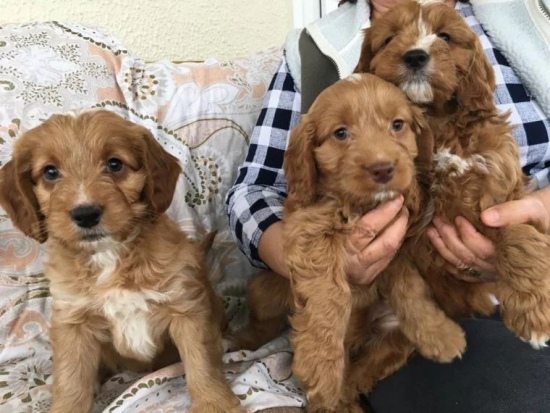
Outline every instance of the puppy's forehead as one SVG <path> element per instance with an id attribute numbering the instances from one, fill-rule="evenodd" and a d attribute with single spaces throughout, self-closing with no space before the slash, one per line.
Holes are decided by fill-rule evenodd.
<path id="1" fill-rule="evenodd" d="M 462 23 L 463 18 L 448 5 L 438 0 L 419 0 L 415 1 L 404 2 L 396 6 L 379 19 L 373 23 L 373 28 L 395 32 L 408 31 L 412 30 L 417 33 L 423 35 L 430 34 L 433 30 L 437 30 L 446 25 L 456 23 Z"/>
<path id="2" fill-rule="evenodd" d="M 320 118 L 330 115 L 337 118 L 342 122 L 353 123 L 365 118 L 378 119 L 396 116 L 397 113 L 410 112 L 410 103 L 399 89 L 392 84 L 370 74 L 353 74 L 347 78 L 339 81 L 321 93 L 319 97 L 312 107 L 312 111 Z"/>
<path id="3" fill-rule="evenodd" d="M 97 111 L 74 115 L 55 115 L 29 132 L 29 140 L 41 150 L 53 152 L 67 156 L 73 156 L 84 154 L 89 158 L 102 155 L 103 151 L 116 147 L 131 147 L 137 145 L 139 138 L 135 126 L 114 114 L 103 113 L 107 111 Z"/>

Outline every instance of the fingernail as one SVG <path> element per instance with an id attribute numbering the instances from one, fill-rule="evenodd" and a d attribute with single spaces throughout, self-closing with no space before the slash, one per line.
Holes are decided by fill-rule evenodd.
<path id="1" fill-rule="evenodd" d="M 497 211 L 493 210 L 487 210 L 482 213 L 482 216 L 483 220 L 486 224 L 491 225 L 498 224 L 498 223 L 500 219 L 500 215 Z"/>
<path id="2" fill-rule="evenodd" d="M 434 217 L 433 220 L 434 225 L 437 226 L 437 227 L 442 225 L 442 222 L 440 218 L 438 217 Z"/>

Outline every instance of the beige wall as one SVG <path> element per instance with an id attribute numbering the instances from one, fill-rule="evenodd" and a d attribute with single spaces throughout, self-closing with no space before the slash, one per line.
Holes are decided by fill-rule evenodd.
<path id="1" fill-rule="evenodd" d="M 68 20 L 90 25 L 99 25 L 123 40 L 124 44 L 139 56 L 147 60 L 169 59 L 174 60 L 200 60 L 213 56 L 222 58 L 239 56 L 283 43 L 287 32 L 292 26 L 292 0 L 30 0 L 1 0 L 2 12 L 0 22 L 5 23 L 53 20 Z"/>

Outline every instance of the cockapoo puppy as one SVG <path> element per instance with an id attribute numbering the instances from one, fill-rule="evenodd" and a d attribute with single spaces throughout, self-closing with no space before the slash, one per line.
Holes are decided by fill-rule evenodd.
<path id="1" fill-rule="evenodd" d="M 164 212 L 170 205 L 181 169 L 176 159 L 163 150 L 148 130 L 104 109 L 77 114 L 55 115 L 39 126 L 26 132 L 16 142 L 12 159 L 0 171 L 0 202 L 16 226 L 27 235 L 47 245 L 48 257 L 44 267 L 54 302 L 50 333 L 53 351 L 54 380 L 52 412 L 92 412 L 95 385 L 101 365 L 113 372 L 125 368 L 141 370 L 161 367 L 182 357 L 192 402 L 191 412 L 245 412 L 222 375 L 221 325 L 223 318 L 223 308 L 207 277 L 204 254 L 206 246 L 190 240 Z"/>
<path id="2" fill-rule="evenodd" d="M 254 349 L 278 335 L 285 328 L 287 315 L 291 313 L 292 343 L 295 351 L 293 369 L 304 385 L 307 395 L 309 412 L 362 412 L 357 400 L 358 391 L 372 388 L 372 376 L 381 377 L 391 373 L 386 367 L 403 364 L 413 351 L 410 346 L 396 344 L 393 348 L 403 349 L 398 363 L 389 363 L 380 352 L 372 352 L 381 358 L 376 360 L 364 349 L 379 328 L 387 331 L 388 340 L 410 343 L 403 332 L 417 337 L 427 354 L 447 360 L 459 354 L 465 343 L 460 327 L 446 318 L 444 314 L 431 299 L 425 281 L 417 272 L 411 274 L 412 261 L 400 252 L 373 285 L 353 285 L 347 281 L 345 260 L 349 234 L 356 229 L 358 218 L 381 202 L 403 195 L 409 215 L 409 238 L 425 224 L 422 210 L 427 194 L 422 178 L 432 161 L 432 138 L 421 111 L 412 104 L 398 88 L 372 75 L 356 74 L 333 85 L 322 92 L 291 134 L 284 162 L 284 170 L 288 185 L 288 197 L 285 202 L 283 220 L 284 252 L 291 282 L 269 271 L 261 274 L 249 284 L 248 300 L 251 311 L 249 326 L 237 334 L 235 346 Z M 396 314 L 402 316 L 402 328 L 397 328 Z"/>
<path id="3" fill-rule="evenodd" d="M 422 230 L 412 241 L 409 250 L 415 252 L 412 258 L 429 284 L 433 298 L 449 317 L 455 318 L 477 314 L 489 314 L 495 310 L 494 293 L 499 303 L 504 322 L 513 332 L 536 348 L 543 347 L 550 336 L 550 237 L 538 229 L 536 223 L 516 225 L 498 229 L 486 227 L 480 220 L 480 213 L 491 206 L 524 197 L 528 193 L 527 180 L 520 167 L 518 146 L 512 135 L 506 114 L 499 113 L 494 102 L 495 76 L 478 37 L 459 14 L 451 8 L 437 1 L 416 2 L 408 0 L 396 6 L 379 18 L 366 30 L 360 60 L 355 72 L 372 73 L 396 85 L 414 102 L 424 109 L 434 137 L 434 161 L 430 179 L 430 203 L 426 215 L 440 217 L 452 223 L 459 215 L 472 222 L 478 231 L 493 241 L 496 248 L 495 264 L 498 278 L 495 282 L 470 282 L 472 277 L 483 275 L 483 268 L 478 268 L 475 259 L 450 271 L 447 263 L 434 249 Z"/>

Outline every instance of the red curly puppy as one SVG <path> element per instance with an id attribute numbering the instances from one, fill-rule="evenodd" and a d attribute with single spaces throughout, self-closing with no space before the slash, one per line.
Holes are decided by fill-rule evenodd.
<path id="1" fill-rule="evenodd" d="M 55 115 L 39 126 L 27 132 L 16 142 L 12 159 L 0 171 L 0 201 L 17 227 L 27 235 L 47 244 L 49 255 L 45 267 L 53 299 L 51 330 L 54 373 L 52 413 L 92 412 L 93 394 L 101 364 L 114 372 L 120 368 L 143 369 L 160 366 L 176 361 L 178 352 L 185 364 L 187 380 L 193 403 L 191 412 L 244 412 L 222 375 L 221 325 L 223 309 L 208 280 L 204 260 L 204 246 L 190 240 L 164 212 L 171 202 L 180 170 L 177 160 L 163 150 L 148 130 L 107 111 L 98 110 L 72 115 Z"/>
<path id="2" fill-rule="evenodd" d="M 366 31 L 357 72 L 370 72 L 400 87 L 412 101 L 425 108 L 435 144 L 434 165 L 430 194 L 432 199 L 430 212 L 451 222 L 460 215 L 472 222 L 478 230 L 493 241 L 496 247 L 496 264 L 499 280 L 494 283 L 471 283 L 459 280 L 446 271 L 445 262 L 433 249 L 423 233 L 414 241 L 415 259 L 424 277 L 428 280 L 438 304 L 452 317 L 491 312 L 495 309 L 489 293 L 496 294 L 504 321 L 513 332 L 536 348 L 544 346 L 550 335 L 550 239 L 533 225 L 516 225 L 499 229 L 485 228 L 480 219 L 480 212 L 496 204 L 522 198 L 526 193 L 526 179 L 520 167 L 518 149 L 505 115 L 499 113 L 494 102 L 495 79 L 493 70 L 484 53 L 479 39 L 458 13 L 447 6 L 432 1 L 422 4 L 406 0 L 375 21 Z"/>
<path id="3" fill-rule="evenodd" d="M 421 276 L 412 274 L 414 268 L 406 255 L 398 254 L 383 275 L 371 286 L 356 286 L 349 283 L 346 276 L 345 250 L 347 237 L 361 216 L 381 202 L 403 193 L 410 216 L 410 237 L 424 224 L 421 206 L 425 201 L 420 182 L 422 169 L 431 165 L 432 144 L 430 131 L 425 127 L 421 111 L 410 103 L 398 88 L 372 75 L 354 75 L 331 86 L 321 93 L 300 123 L 292 132 L 284 163 L 284 169 L 288 184 L 288 197 L 285 203 L 283 223 L 285 241 L 284 250 L 291 282 L 271 273 L 262 273 L 250 285 L 248 294 L 251 311 L 250 324 L 237 338 L 238 345 L 253 349 L 279 334 L 285 326 L 285 317 L 291 311 L 292 340 L 295 352 L 294 370 L 305 386 L 309 412 L 362 412 L 356 402 L 357 390 L 369 389 L 373 386 L 371 372 L 377 379 L 391 373 L 393 366 L 403 364 L 413 350 L 407 335 L 417 338 L 428 355 L 447 361 L 461 353 L 465 343 L 460 327 L 446 317 L 429 297 L 429 291 Z M 377 354 L 375 361 L 364 349 L 368 339 L 378 327 L 384 330 L 387 338 L 401 353 Z M 396 329 L 395 317 L 384 317 L 384 305 L 371 306 L 380 299 L 387 300 L 397 314 L 405 314 L 403 328 Z M 387 357 L 397 357 L 400 363 L 388 363 Z M 365 364 L 372 367 L 366 375 Z"/>

